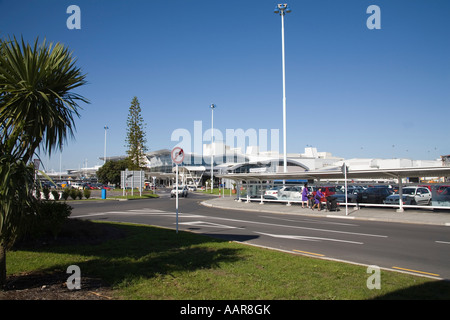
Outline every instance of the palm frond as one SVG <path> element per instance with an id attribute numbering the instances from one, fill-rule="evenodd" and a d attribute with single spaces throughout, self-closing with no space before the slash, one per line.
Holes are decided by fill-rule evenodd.
<path id="1" fill-rule="evenodd" d="M 46 45 L 45 41 L 39 45 L 37 39 L 32 47 L 23 40 L 19 42 L 15 37 L 1 43 L 0 66 L 0 121 L 3 130 L 16 139 L 22 141 L 21 147 L 27 148 L 26 154 L 30 157 L 36 149 L 42 147 L 50 156 L 55 149 L 61 149 L 66 141 L 74 136 L 75 124 L 74 118 L 79 116 L 79 102 L 90 103 L 87 99 L 72 91 L 86 83 L 86 75 L 81 73 L 81 69 L 75 66 L 76 61 L 66 47 L 59 43 Z"/>

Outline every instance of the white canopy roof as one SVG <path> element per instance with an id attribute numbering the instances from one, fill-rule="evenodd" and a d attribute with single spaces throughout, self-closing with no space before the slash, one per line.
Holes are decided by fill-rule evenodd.
<path id="1" fill-rule="evenodd" d="M 443 177 L 450 176 L 450 167 L 412 167 L 408 168 L 378 169 L 356 170 L 347 170 L 347 179 L 386 179 L 412 177 Z M 218 175 L 219 178 L 223 178 L 243 181 L 248 180 L 282 180 L 305 179 L 314 179 L 318 180 L 335 179 L 344 179 L 344 173 L 342 169 L 336 167 L 329 170 L 324 170 L 282 173 L 248 173 L 230 174 Z"/>

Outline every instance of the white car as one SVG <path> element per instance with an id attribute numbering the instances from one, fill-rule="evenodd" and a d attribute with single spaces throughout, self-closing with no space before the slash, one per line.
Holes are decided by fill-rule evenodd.
<path id="1" fill-rule="evenodd" d="M 272 199 L 276 200 L 278 199 L 278 195 L 280 188 L 281 187 L 273 187 L 270 189 L 266 190 L 263 197 L 266 199 Z"/>
<path id="2" fill-rule="evenodd" d="M 293 199 L 293 198 L 297 199 L 301 199 L 301 194 L 302 190 L 300 187 L 294 186 L 286 186 L 282 188 L 281 188 L 279 192 L 279 198 L 282 199 Z"/>
<path id="3" fill-rule="evenodd" d="M 403 205 L 429 205 L 431 202 L 432 196 L 431 192 L 428 188 L 424 187 L 406 187 L 402 189 Z M 397 192 L 387 197 L 384 202 L 386 204 L 399 204 L 399 195 L 397 190 Z"/>
<path id="4" fill-rule="evenodd" d="M 178 186 L 178 196 L 185 197 L 187 197 L 188 193 L 188 190 L 186 186 Z M 177 189 L 175 185 L 171 191 L 171 197 L 176 197 Z"/>

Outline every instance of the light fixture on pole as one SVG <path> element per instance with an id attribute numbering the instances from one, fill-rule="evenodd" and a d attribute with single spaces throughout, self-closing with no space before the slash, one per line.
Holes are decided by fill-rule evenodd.
<path id="1" fill-rule="evenodd" d="M 278 4 L 273 12 L 280 14 L 281 18 L 282 30 L 282 61 L 283 83 L 283 137 L 284 159 L 284 172 L 287 172 L 287 158 L 286 127 L 286 96 L 285 73 L 285 51 L 284 28 L 284 19 L 285 13 L 291 12 L 291 10 L 287 4 Z"/>
<path id="2" fill-rule="evenodd" d="M 211 104 L 210 106 L 212 113 L 211 132 L 211 193 L 213 193 L 213 188 L 214 184 L 213 179 L 213 173 L 214 155 L 214 147 L 213 142 L 214 138 L 213 125 L 213 112 L 216 107 L 216 105 L 215 104 Z"/>
<path id="3" fill-rule="evenodd" d="M 105 135 L 104 150 L 104 165 L 106 162 L 106 139 L 107 131 L 109 128 L 108 126 L 104 126 L 105 131 Z"/>

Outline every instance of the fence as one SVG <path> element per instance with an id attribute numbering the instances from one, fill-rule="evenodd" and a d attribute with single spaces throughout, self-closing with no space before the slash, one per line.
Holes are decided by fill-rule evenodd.
<path id="1" fill-rule="evenodd" d="M 332 185 L 308 184 L 309 192 L 314 194 L 320 187 L 326 196 L 333 195 L 337 198 L 340 205 L 345 205 L 358 207 L 363 206 L 369 207 L 408 208 L 443 209 L 447 210 L 450 209 L 450 193 L 442 192 L 440 187 L 448 187 L 440 184 L 426 186 L 431 192 L 431 199 L 430 203 L 426 205 L 408 204 L 392 204 L 378 203 L 362 202 L 360 197 L 356 196 L 358 192 L 362 192 L 368 185 L 352 184 L 348 184 L 347 202 L 345 202 L 345 189 L 344 185 L 334 184 Z M 268 182 L 251 182 L 247 183 L 244 181 L 237 183 L 237 192 L 236 199 L 240 201 L 266 203 L 272 202 L 281 203 L 288 205 L 297 204 L 301 204 L 302 200 L 302 191 L 304 184 L 287 184 Z M 414 185 L 402 185 L 403 189 Z M 450 191 L 450 186 L 447 191 Z"/>

